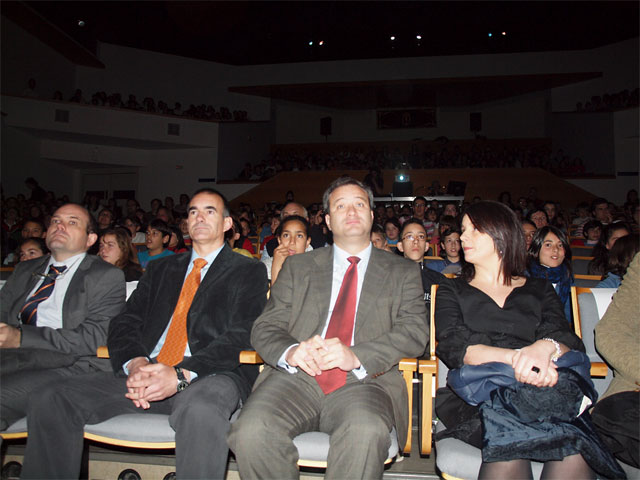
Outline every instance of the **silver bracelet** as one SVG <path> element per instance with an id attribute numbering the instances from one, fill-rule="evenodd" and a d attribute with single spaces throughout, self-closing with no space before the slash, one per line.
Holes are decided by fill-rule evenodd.
<path id="1" fill-rule="evenodd" d="M 551 358 L 551 359 L 555 364 L 560 357 L 562 353 L 560 346 L 560 344 L 555 340 L 551 338 L 546 337 L 541 340 L 552 342 L 556 350 L 555 353 Z"/>

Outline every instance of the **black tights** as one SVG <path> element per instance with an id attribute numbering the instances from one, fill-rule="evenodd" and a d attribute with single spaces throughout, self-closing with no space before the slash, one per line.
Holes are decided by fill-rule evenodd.
<path id="1" fill-rule="evenodd" d="M 597 478 L 594 473 L 580 454 L 576 454 L 566 457 L 560 461 L 551 461 L 545 462 L 541 476 L 541 480 L 562 479 L 589 480 Z M 516 460 L 487 463 L 483 462 L 480 469 L 478 477 L 479 480 L 488 480 L 507 479 L 512 480 L 529 479 L 533 479 L 530 460 L 518 459 Z"/>

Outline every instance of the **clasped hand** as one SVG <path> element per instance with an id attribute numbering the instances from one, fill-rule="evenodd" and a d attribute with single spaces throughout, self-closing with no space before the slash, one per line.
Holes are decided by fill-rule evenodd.
<path id="1" fill-rule="evenodd" d="M 551 342 L 540 340 L 526 347 L 525 347 L 514 353 L 511 364 L 514 370 L 516 380 L 539 387 L 550 387 L 555 385 L 558 380 L 558 376 L 556 364 L 550 359 L 555 352 L 555 347 Z"/>
<path id="2" fill-rule="evenodd" d="M 325 339 L 317 335 L 307 340 L 302 342 L 288 351 L 285 359 L 288 364 L 293 367 L 298 367 L 311 376 L 321 375 L 322 371 L 329 370 L 337 367 L 344 371 L 350 371 L 360 367 L 361 363 L 350 347 L 344 344 L 337 337 Z"/>
<path id="3" fill-rule="evenodd" d="M 20 348 L 20 343 L 21 333 L 19 329 L 15 327 L 9 325 L 5 323 L 0 322 L 0 348 Z"/>
<path id="4" fill-rule="evenodd" d="M 145 357 L 137 357 L 130 361 L 128 365 L 129 373 L 126 383 L 127 389 L 126 397 L 132 401 L 136 407 L 146 409 L 150 408 L 150 402 L 159 401 L 174 395 L 177 391 L 177 375 L 174 368 L 160 363 L 151 364 Z"/>

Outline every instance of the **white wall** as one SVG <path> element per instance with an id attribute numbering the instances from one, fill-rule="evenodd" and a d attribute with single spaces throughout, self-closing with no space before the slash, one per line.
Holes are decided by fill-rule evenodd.
<path id="1" fill-rule="evenodd" d="M 1 77 L 1 91 L 6 94 L 21 95 L 26 88 L 28 80 L 33 77 L 36 81 L 36 90 L 41 98 L 51 99 L 56 89 L 64 92 L 67 98 L 71 96 L 75 81 L 75 65 L 60 54 L 2 15 L 0 22 L 1 36 L 1 56 L 2 60 Z"/>

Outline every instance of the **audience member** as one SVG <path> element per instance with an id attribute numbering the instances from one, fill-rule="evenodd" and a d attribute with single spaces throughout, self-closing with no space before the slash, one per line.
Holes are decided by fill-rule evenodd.
<path id="1" fill-rule="evenodd" d="M 384 228 L 386 236 L 387 243 L 390 248 L 396 247 L 399 240 L 401 226 L 399 220 L 395 217 L 387 218 L 384 222 Z"/>
<path id="2" fill-rule="evenodd" d="M 526 256 L 520 223 L 512 211 L 500 203 L 484 201 L 469 206 L 462 219 L 462 239 L 467 261 L 460 278 L 443 282 L 438 291 L 436 310 L 437 355 L 450 369 L 447 386 L 438 390 L 436 398 L 436 412 L 446 429 L 438 434 L 438 439 L 454 437 L 484 450 L 478 478 L 532 478 L 530 460 L 545 462 L 541 478 L 595 478 L 592 468 L 607 478 L 624 475 L 594 434 L 587 415 L 576 418 L 576 405 L 580 405 L 586 395 L 593 401 L 597 395 L 589 379 L 589 366 L 570 373 L 556 367 L 556 362 L 568 362 L 572 355 L 580 365 L 589 365 L 582 342 L 573 332 L 563 316 L 561 304 L 551 285 L 543 280 L 525 277 Z M 494 388 L 489 398 L 464 400 L 467 395 L 454 393 L 452 383 L 453 377 L 466 378 L 465 372 L 487 380 L 485 391 Z M 505 386 L 490 383 L 498 373 L 511 383 Z M 563 360 L 569 349 L 578 350 Z M 578 422 L 586 428 L 568 427 Z M 532 416 L 538 420 L 534 422 L 527 421 Z"/>
<path id="3" fill-rule="evenodd" d="M 44 239 L 39 237 L 38 237 L 24 239 L 19 245 L 18 248 L 18 257 L 20 262 L 28 260 L 36 259 L 48 254 L 49 250 Z"/>
<path id="4" fill-rule="evenodd" d="M 168 248 L 171 251 L 175 253 L 183 253 L 188 251 L 180 228 L 172 225 L 169 228 L 171 232 Z"/>
<path id="5" fill-rule="evenodd" d="M 304 253 L 310 246 L 311 239 L 309 235 L 310 231 L 310 227 L 308 222 L 305 218 L 296 215 L 292 215 L 284 218 L 276 231 L 276 236 L 280 245 L 274 251 L 273 260 L 270 274 L 271 286 L 275 283 L 278 275 L 286 259 L 290 256 Z"/>
<path id="6" fill-rule="evenodd" d="M 523 231 L 525 239 L 526 250 L 529 249 L 534 236 L 537 229 L 536 225 L 532 221 L 524 219 L 526 220 L 521 220 L 521 224 Z"/>
<path id="7" fill-rule="evenodd" d="M 100 244 L 98 256 L 107 262 L 119 268 L 124 272 L 125 282 L 138 281 L 144 272 L 141 267 L 137 262 L 137 257 L 131 241 L 131 237 L 126 229 L 121 227 L 113 229 L 109 229 L 104 232 L 100 238 Z"/>
<path id="8" fill-rule="evenodd" d="M 607 390 L 599 400 L 592 412 L 593 421 L 603 441 L 619 460 L 636 468 L 640 468 L 640 392 L 638 388 L 640 384 L 640 348 L 640 311 L 637 294 L 640 290 L 640 255 L 636 254 L 628 269 L 618 291 L 614 296 L 605 314 L 595 328 L 595 339 L 597 351 L 614 370 L 613 378 Z"/>
<path id="9" fill-rule="evenodd" d="M 571 261 L 572 257 L 571 250 L 566 235 L 556 227 L 548 225 L 536 231 L 529 249 L 527 259 L 527 271 L 530 277 L 546 279 L 552 284 L 564 308 L 565 317 L 571 323 L 571 296 L 570 291 L 573 284 L 573 277 Z"/>
<path id="10" fill-rule="evenodd" d="M 593 261 L 592 259 L 588 266 L 588 273 L 591 275 L 598 275 L 602 276 L 608 262 L 608 256 L 609 252 L 618 239 L 630 234 L 630 227 L 624 222 L 615 222 L 605 226 L 604 231 L 601 236 L 599 241 L 592 251 Z"/>
<path id="11" fill-rule="evenodd" d="M 527 219 L 531 221 L 536 225 L 537 229 L 539 229 L 549 224 L 548 216 L 545 210 L 539 209 L 534 209 L 527 214 Z"/>
<path id="12" fill-rule="evenodd" d="M 45 241 L 52 254 L 19 263 L 0 292 L 0 363 L 0 431 L 26 415 L 29 401 L 38 395 L 45 384 L 78 375 L 108 369 L 108 362 L 95 356 L 96 348 L 105 343 L 109 320 L 123 309 L 125 298 L 125 284 L 122 272 L 85 252 L 97 239 L 95 222 L 84 208 L 75 204 L 67 204 L 55 210 Z M 30 430 L 35 424 L 29 421 Z"/>
<path id="13" fill-rule="evenodd" d="M 461 248 L 460 237 L 461 231 L 456 225 L 445 230 L 440 238 L 440 256 L 443 257 L 443 260 L 430 261 L 427 265 L 428 269 L 444 274 L 449 273 L 458 274 L 461 270 L 464 263 L 464 256 Z"/>
<path id="14" fill-rule="evenodd" d="M 620 285 L 629 265 L 640 249 L 640 247 L 638 235 L 627 235 L 617 240 L 610 250 L 607 259 L 607 264 L 604 271 L 603 280 L 595 288 L 618 288 Z"/>
<path id="15" fill-rule="evenodd" d="M 571 246 L 593 246 L 597 245 L 600 239 L 602 232 L 602 224 L 597 220 L 590 220 L 583 224 L 582 229 L 584 240 L 580 239 L 575 239 L 571 241 Z"/>
<path id="16" fill-rule="evenodd" d="M 141 231 L 142 226 L 140 220 L 137 216 L 133 215 L 125 218 L 123 223 L 124 227 L 130 231 L 132 238 L 132 244 L 141 244 L 146 242 L 146 237 L 145 233 Z"/>
<path id="17" fill-rule="evenodd" d="M 110 209 L 105 207 L 100 212 L 97 218 L 98 226 L 98 232 L 99 236 L 103 234 L 105 230 L 112 228 L 114 220 L 114 214 Z"/>
<path id="18" fill-rule="evenodd" d="M 322 197 L 327 224 L 333 233 L 334 245 L 302 255 L 294 255 L 285 262 L 271 290 L 271 296 L 264 312 L 257 320 L 252 331 L 252 343 L 266 364 L 238 420 L 233 424 L 228 438 L 242 478 L 298 478 L 297 453 L 293 438 L 301 432 L 319 429 L 331 435 L 334 454 L 330 454 L 326 476 L 337 478 L 381 478 L 390 443 L 389 433 L 395 424 L 400 446 L 404 444 L 408 418 L 405 385 L 397 370 L 397 363 L 402 357 L 422 355 L 429 337 L 418 267 L 410 262 L 372 247 L 369 237 L 373 221 L 373 194 L 362 183 L 348 177 L 341 177 L 332 183 Z"/>
<path id="19" fill-rule="evenodd" d="M 378 225 L 374 224 L 372 227 L 371 233 L 370 235 L 372 244 L 376 248 L 390 252 L 392 251 L 388 246 L 385 233 L 383 229 Z"/>
<path id="20" fill-rule="evenodd" d="M 138 253 L 138 260 L 142 268 L 145 269 L 150 261 L 156 260 L 167 256 L 174 255 L 172 251 L 167 249 L 170 241 L 171 231 L 165 221 L 158 219 L 154 219 L 148 224 L 146 235 L 146 242 L 147 250 Z"/>

